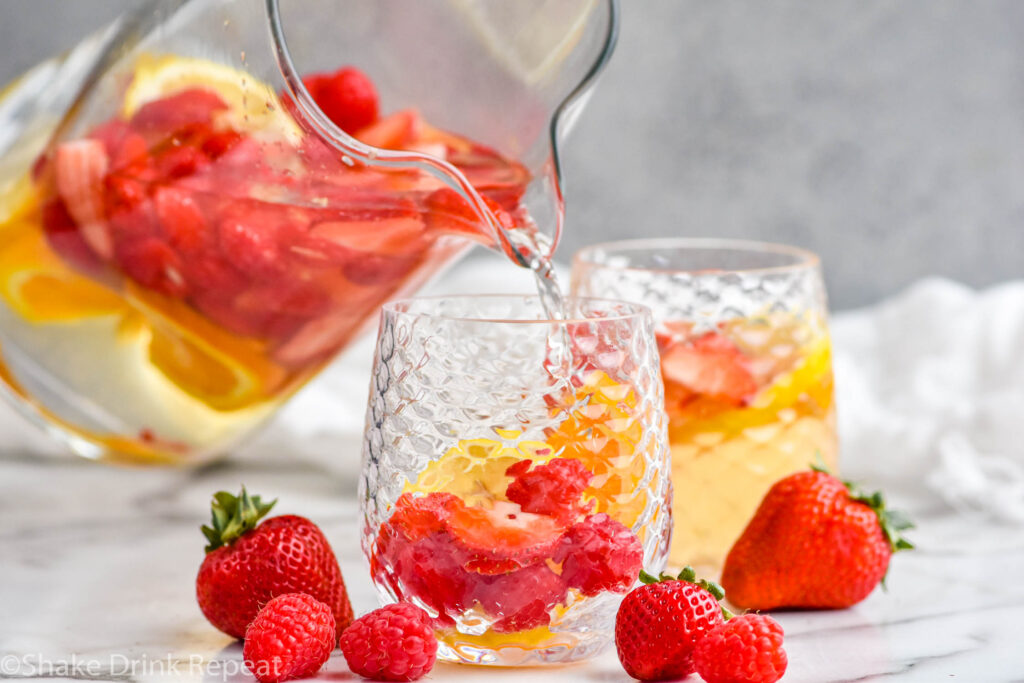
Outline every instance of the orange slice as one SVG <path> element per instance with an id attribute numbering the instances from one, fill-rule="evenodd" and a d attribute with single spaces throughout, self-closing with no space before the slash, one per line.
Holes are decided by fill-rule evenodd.
<path id="1" fill-rule="evenodd" d="M 8 224 L 10 242 L 0 249 L 0 294 L 9 306 L 25 320 L 32 323 L 68 323 L 92 317 L 122 313 L 129 310 L 122 299 L 113 291 L 79 274 L 65 265 L 50 250 L 40 230 L 33 223 Z"/>
<path id="2" fill-rule="evenodd" d="M 222 412 L 248 408 L 279 393 L 287 377 L 287 372 L 267 359 L 265 344 L 248 339 L 239 339 L 207 320 L 180 300 L 168 298 L 128 282 L 126 286 L 128 300 L 145 318 L 151 334 L 148 351 L 149 361 L 179 388 L 211 408 Z"/>

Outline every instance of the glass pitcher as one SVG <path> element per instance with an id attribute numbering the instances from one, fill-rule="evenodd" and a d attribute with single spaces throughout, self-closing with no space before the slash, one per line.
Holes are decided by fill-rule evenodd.
<path id="1" fill-rule="evenodd" d="M 557 144 L 578 113 L 590 86 L 610 55 L 616 35 L 616 0 L 287 0 L 160 0 L 116 22 L 60 58 L 42 64 L 0 93 L 0 375 L 4 391 L 22 411 L 81 455 L 95 459 L 182 464 L 204 462 L 252 431 L 340 351 L 388 299 L 413 291 L 477 242 L 499 250 L 519 265 L 537 267 L 556 245 L 563 217 Z"/>

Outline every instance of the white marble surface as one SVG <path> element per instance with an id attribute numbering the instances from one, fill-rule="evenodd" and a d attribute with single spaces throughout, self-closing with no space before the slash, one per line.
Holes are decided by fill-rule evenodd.
<path id="1" fill-rule="evenodd" d="M 236 488 L 243 480 L 251 490 L 279 497 L 278 513 L 293 512 L 311 517 L 323 526 L 339 556 L 356 612 L 376 606 L 366 567 L 358 549 L 353 481 L 282 456 L 275 462 L 238 460 L 197 471 L 118 469 L 82 461 L 7 452 L 0 461 L 0 678 L 33 679 L 252 681 L 239 670 L 240 647 L 208 625 L 194 601 L 194 576 L 201 560 L 203 540 L 199 532 L 211 491 Z M 1024 681 L 1024 654 L 1016 621 L 1024 617 L 1024 532 L 1020 527 L 993 526 L 954 516 L 944 509 L 917 508 L 919 550 L 896 557 L 889 575 L 889 593 L 877 591 L 856 608 L 834 613 L 780 613 L 791 663 L 786 681 Z M 435 681 L 589 681 L 607 683 L 629 680 L 610 651 L 592 662 L 553 669 L 497 670 L 439 664 L 430 676 Z M 332 682 L 353 679 L 337 652 L 318 677 Z M 897 502 L 915 507 L 906 497 Z"/>

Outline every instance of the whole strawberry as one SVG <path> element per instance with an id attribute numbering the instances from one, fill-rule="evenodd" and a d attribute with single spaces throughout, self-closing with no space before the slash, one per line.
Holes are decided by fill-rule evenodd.
<path id="1" fill-rule="evenodd" d="M 274 683 L 311 676 L 321 669 L 337 642 L 334 617 L 328 606 L 306 594 L 292 593 L 277 596 L 269 601 L 257 615 L 246 631 L 243 655 L 246 667 L 262 683 Z"/>
<path id="2" fill-rule="evenodd" d="M 276 596 L 288 593 L 305 593 L 326 604 L 331 610 L 339 632 L 352 622 L 352 611 L 337 560 L 327 540 L 319 528 L 307 519 L 291 515 L 275 517 L 259 523 L 276 501 L 262 503 L 259 496 L 249 496 L 244 487 L 238 497 L 223 491 L 215 494 L 212 506 L 213 524 L 201 528 L 209 543 L 196 580 L 196 593 L 200 608 L 211 624 L 228 635 L 241 639 L 261 607 Z"/>
<path id="3" fill-rule="evenodd" d="M 886 575 L 892 552 L 914 547 L 898 533 L 913 526 L 902 514 L 886 510 L 881 492 L 865 495 L 820 468 L 794 474 L 779 481 L 769 490 L 755 514 L 727 557 L 721 580 L 733 605 L 764 611 L 784 607 L 818 608 L 846 608 L 864 599 Z"/>
<path id="4" fill-rule="evenodd" d="M 686 567 L 678 578 L 663 575 L 660 580 L 641 571 L 641 580 L 646 584 L 633 590 L 623 600 L 616 617 L 615 641 L 619 659 L 627 673 L 637 679 L 653 681 L 685 677 L 694 671 L 693 651 L 698 642 L 724 620 L 723 611 L 718 601 L 723 597 L 721 586 L 701 580 L 697 582 L 692 568 Z"/>
<path id="5" fill-rule="evenodd" d="M 353 673 L 373 680 L 392 681 L 412 681 L 420 678 L 431 670 L 436 658 L 437 642 L 430 624 L 430 619 L 425 611 L 409 603 L 396 603 L 380 608 L 361 617 L 345 630 L 340 639 L 340 646 L 347 663 Z"/>
<path id="6" fill-rule="evenodd" d="M 706 683 L 773 683 L 782 677 L 787 667 L 787 657 L 783 647 L 783 628 L 769 616 L 750 613 L 732 617 L 714 629 L 697 643 L 692 656 L 697 672 Z"/>

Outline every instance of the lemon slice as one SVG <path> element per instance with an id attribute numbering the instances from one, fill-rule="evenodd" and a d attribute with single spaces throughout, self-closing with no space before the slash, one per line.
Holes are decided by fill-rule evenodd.
<path id="1" fill-rule="evenodd" d="M 123 97 L 122 114 L 127 119 L 147 103 L 190 88 L 202 87 L 216 92 L 229 106 L 224 122 L 234 128 L 254 134 L 266 133 L 271 137 L 282 137 L 293 143 L 301 141 L 301 130 L 284 110 L 277 94 L 272 87 L 244 71 L 219 63 L 203 59 L 173 55 L 143 55 L 137 60 L 131 82 Z"/>
<path id="2" fill-rule="evenodd" d="M 506 68 L 524 83 L 529 84 L 540 82 L 552 74 L 569 55 L 582 36 L 587 19 L 596 4 L 596 0 L 518 0 L 514 2 L 489 0 L 450 0 L 479 34 L 484 45 Z"/>

